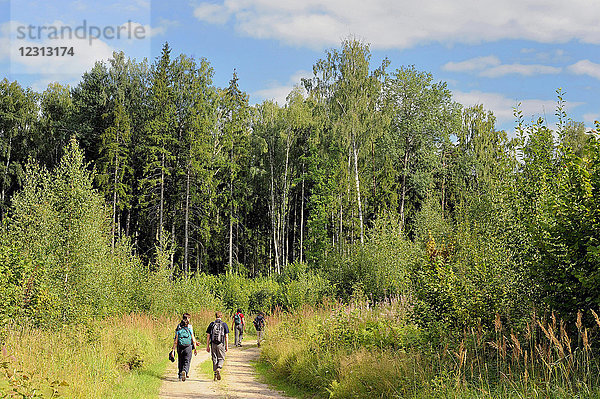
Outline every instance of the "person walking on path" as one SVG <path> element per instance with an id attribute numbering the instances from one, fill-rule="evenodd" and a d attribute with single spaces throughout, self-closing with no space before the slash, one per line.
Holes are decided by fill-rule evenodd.
<path id="1" fill-rule="evenodd" d="M 225 358 L 225 354 L 228 350 L 228 339 L 229 329 L 227 324 L 222 319 L 222 312 L 218 311 L 215 314 L 215 321 L 211 322 L 206 330 L 207 336 L 207 344 L 206 351 L 210 353 L 213 365 L 214 380 L 221 380 L 221 371 Z"/>
<path id="2" fill-rule="evenodd" d="M 234 321 L 234 327 L 235 339 L 234 343 L 236 347 L 242 347 L 242 341 L 245 327 L 244 316 L 241 309 L 239 307 L 233 317 Z"/>
<path id="3" fill-rule="evenodd" d="M 188 313 L 183 313 L 182 318 L 182 320 L 186 319 L 188 320 L 188 324 L 187 328 L 188 328 L 192 336 L 192 348 L 194 351 L 198 347 L 198 343 L 196 339 L 191 321 L 191 315 Z M 175 330 L 175 337 L 176 339 L 177 331 L 182 328 L 182 322 L 179 322 Z"/>
<path id="4" fill-rule="evenodd" d="M 176 330 L 173 346 L 173 351 L 177 350 L 178 358 L 178 376 L 181 381 L 185 381 L 189 374 L 190 365 L 192 356 L 192 352 L 197 355 L 196 345 L 197 347 L 197 342 L 189 325 L 189 319 L 184 315 Z"/>
<path id="5" fill-rule="evenodd" d="M 264 313 L 260 311 L 254 320 L 253 323 L 257 333 L 257 346 L 260 347 L 260 343 L 263 338 L 264 326 L 265 324 Z"/>

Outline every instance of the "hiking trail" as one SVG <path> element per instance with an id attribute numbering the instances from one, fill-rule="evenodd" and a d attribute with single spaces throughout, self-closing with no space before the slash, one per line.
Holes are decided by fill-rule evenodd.
<path id="1" fill-rule="evenodd" d="M 282 393 L 272 390 L 265 384 L 258 381 L 256 372 L 250 363 L 259 359 L 260 351 L 256 344 L 247 344 L 242 347 L 230 347 L 225 359 L 221 381 L 215 381 L 201 370 L 201 365 L 205 362 L 210 360 L 210 354 L 203 349 L 199 351 L 197 356 L 193 356 L 190 371 L 190 377 L 184 382 L 178 381 L 177 374 L 177 361 L 169 364 L 165 373 L 159 396 L 160 399 L 172 399 L 193 398 L 206 399 L 210 398 L 243 399 L 282 399 L 286 398 Z"/>

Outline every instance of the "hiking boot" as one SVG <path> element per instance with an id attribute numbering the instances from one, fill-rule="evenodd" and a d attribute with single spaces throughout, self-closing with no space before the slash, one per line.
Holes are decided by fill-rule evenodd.
<path id="1" fill-rule="evenodd" d="M 257 347 L 260 347 L 261 345 L 259 341 L 257 344 Z"/>
<path id="2" fill-rule="evenodd" d="M 217 380 L 221 380 L 221 376 L 220 371 L 218 368 L 215 372 L 215 375 Z"/>

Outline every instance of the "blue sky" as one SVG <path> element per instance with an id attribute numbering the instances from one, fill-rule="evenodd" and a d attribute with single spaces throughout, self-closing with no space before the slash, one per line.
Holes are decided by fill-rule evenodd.
<path id="1" fill-rule="evenodd" d="M 122 50 L 133 58 L 155 60 L 165 40 L 169 42 L 175 55 L 180 53 L 208 59 L 215 71 L 214 81 L 217 86 L 225 86 L 236 68 L 240 85 L 249 95 L 252 104 L 272 97 L 281 104 L 295 83 L 311 74 L 312 66 L 328 48 L 337 47 L 343 38 L 353 35 L 371 45 L 373 66 L 378 65 L 385 56 L 391 60 L 390 71 L 405 65 L 415 65 L 417 69 L 431 72 L 436 80 L 446 81 L 456 100 L 465 105 L 482 103 L 496 115 L 499 128 L 512 132 L 514 124 L 512 108 L 519 102 L 527 120 L 543 116 L 551 127 L 555 122 L 556 89 L 560 87 L 566 94 L 569 116 L 592 127 L 593 121 L 600 118 L 600 51 L 600 9 L 593 0 L 423 0 L 419 2 L 403 0 L 334 0 L 328 1 L 304 0 L 231 0 L 166 2 L 145 0 L 109 0 L 102 2 L 83 0 L 0 0 L 0 75 L 40 91 L 53 81 L 73 85 L 96 61 L 109 58 L 113 50 Z M 122 27 L 143 29 L 145 39 L 102 36 L 89 42 L 89 38 L 50 40 L 46 37 L 18 39 L 18 28 L 32 26 L 79 27 L 84 21 L 87 29 L 92 26 L 110 31 Z M 19 55 L 19 46 L 73 46 L 76 54 L 71 57 L 27 57 Z"/>

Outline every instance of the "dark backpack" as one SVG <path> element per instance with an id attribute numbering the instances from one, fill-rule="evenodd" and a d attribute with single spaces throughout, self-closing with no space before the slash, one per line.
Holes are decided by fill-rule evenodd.
<path id="1" fill-rule="evenodd" d="M 182 327 L 177 330 L 178 341 L 178 345 L 184 347 L 188 346 L 192 344 L 192 339 L 191 334 L 188 328 L 186 327 Z"/>
<path id="2" fill-rule="evenodd" d="M 220 344 L 224 342 L 225 329 L 222 321 L 215 321 L 213 325 L 213 326 L 210 337 L 212 343 L 216 344 Z"/>
<path id="3" fill-rule="evenodd" d="M 262 317 L 258 317 L 258 316 L 254 319 L 253 323 L 257 331 L 261 331 L 264 326 L 264 318 Z"/>
<path id="4" fill-rule="evenodd" d="M 241 317 L 239 313 L 236 313 L 234 316 L 234 322 L 236 325 L 241 323 Z"/>

